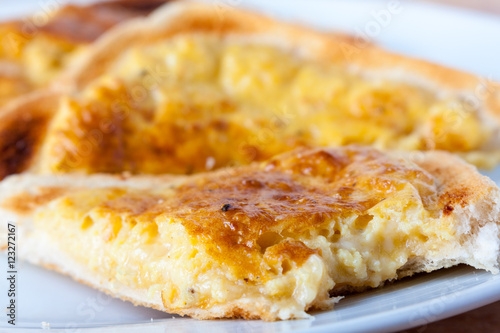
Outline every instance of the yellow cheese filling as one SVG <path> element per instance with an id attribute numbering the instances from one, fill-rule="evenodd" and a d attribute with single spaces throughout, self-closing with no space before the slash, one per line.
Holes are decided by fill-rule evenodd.
<path id="1" fill-rule="evenodd" d="M 350 148 L 340 153 L 320 151 L 301 153 L 255 166 L 235 169 L 194 179 L 186 184 L 171 186 L 159 183 L 155 189 L 146 190 L 108 189 L 76 190 L 54 201 L 37 213 L 36 230 L 50 234 L 54 243 L 74 259 L 110 281 L 145 291 L 152 299 L 157 296 L 167 311 L 177 311 L 187 308 L 209 309 L 216 306 L 244 300 L 254 302 L 248 307 L 274 306 L 280 318 L 301 317 L 309 307 L 324 308 L 332 305 L 327 293 L 332 289 L 377 287 L 385 281 L 397 278 L 406 265 L 416 258 L 430 258 L 457 241 L 451 220 L 444 218 L 437 205 L 437 185 L 428 173 L 403 160 L 389 160 L 379 153 Z"/>
<path id="2" fill-rule="evenodd" d="M 207 34 L 182 34 L 165 41 L 130 48 L 119 57 L 105 74 L 96 80 L 79 96 L 65 99 L 51 128 L 44 150 L 41 168 L 43 172 L 83 171 L 87 172 L 192 173 L 230 165 L 244 165 L 254 161 L 261 161 L 299 146 L 337 146 L 352 143 L 369 144 L 377 147 L 411 150 L 441 149 L 464 154 L 481 150 L 492 134 L 473 110 L 456 98 L 443 97 L 423 87 L 388 79 L 373 79 L 353 72 L 344 66 L 297 55 L 294 51 L 249 41 L 244 43 Z M 476 159 L 477 163 L 488 164 L 488 156 L 484 153 L 484 159 Z"/>

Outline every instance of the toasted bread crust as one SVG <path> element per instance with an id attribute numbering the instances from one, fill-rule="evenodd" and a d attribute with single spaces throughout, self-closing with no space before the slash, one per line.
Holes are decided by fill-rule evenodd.
<path id="1" fill-rule="evenodd" d="M 459 158 L 444 152 L 434 151 L 426 153 L 424 158 L 419 157 L 415 160 L 415 155 L 410 155 L 418 165 L 433 174 L 439 182 L 439 191 L 437 206 L 443 218 L 455 221 L 456 227 L 459 234 L 463 235 L 462 241 L 466 250 L 462 255 L 466 258 L 463 262 L 479 268 L 485 268 L 490 265 L 495 266 L 492 272 L 497 273 L 500 259 L 499 247 L 500 228 L 500 191 L 497 185 L 490 179 L 480 174 L 475 167 L 464 162 Z M 458 264 L 452 261 L 434 259 L 423 265 L 426 272 L 438 267 L 448 267 Z M 404 276 L 413 274 L 412 270 L 422 268 L 422 263 L 417 263 L 410 264 L 407 271 L 403 270 L 400 275 Z M 495 254 L 490 257 L 487 252 Z M 444 250 L 443 256 L 447 255 Z"/>

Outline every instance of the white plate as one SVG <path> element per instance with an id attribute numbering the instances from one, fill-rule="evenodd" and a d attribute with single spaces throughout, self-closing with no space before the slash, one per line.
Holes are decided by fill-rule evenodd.
<path id="1" fill-rule="evenodd" d="M 270 323 L 238 320 L 200 321 L 173 316 L 114 299 L 59 274 L 19 262 L 17 287 L 18 295 L 17 328 L 39 328 L 46 327 L 63 329 L 68 332 L 89 331 L 194 332 L 296 332 L 365 331 L 376 332 L 399 330 L 428 323 L 482 306 L 500 299 L 500 277 L 466 267 L 459 267 L 423 275 L 401 281 L 381 289 L 347 297 L 332 311 L 315 313 L 312 319 Z M 390 1 L 339 1 L 317 0 L 312 1 L 286 0 L 273 1 L 261 0 L 212 0 L 215 10 L 223 10 L 227 6 L 258 8 L 267 13 L 289 20 L 304 22 L 322 29 L 339 29 L 357 34 L 369 32 L 373 40 L 395 51 L 423 58 L 476 73 L 486 77 L 500 79 L 500 44 L 491 42 L 500 35 L 500 20 L 490 16 L 426 4 L 399 2 L 400 12 L 380 22 L 381 11 L 388 10 Z M 0 19 L 10 17 L 63 2 L 62 0 L 31 0 L 3 2 Z M 5 277 L 0 276 L 0 304 L 7 305 L 7 287 Z M 500 179 L 500 169 L 488 174 L 499 183 Z M 7 267 L 6 256 L 0 256 L 0 267 Z M 0 329 L 8 327 L 6 317 L 0 320 Z"/>

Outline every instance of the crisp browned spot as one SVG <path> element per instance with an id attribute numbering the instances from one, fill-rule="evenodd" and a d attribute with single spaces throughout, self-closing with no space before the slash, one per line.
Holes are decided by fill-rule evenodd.
<path id="1" fill-rule="evenodd" d="M 454 208 L 453 206 L 449 205 L 445 205 L 444 209 L 443 210 L 443 214 L 445 215 L 449 215 L 453 212 Z"/>
<path id="2" fill-rule="evenodd" d="M 69 191 L 69 189 L 57 187 L 44 187 L 39 189 L 36 193 L 23 192 L 8 198 L 1 205 L 5 208 L 14 211 L 19 214 L 29 214 L 35 209 L 63 195 Z"/>
<path id="3" fill-rule="evenodd" d="M 453 188 L 453 192 L 445 192 L 439 199 L 439 204 L 443 207 L 443 213 L 448 216 L 453 211 L 455 206 L 465 207 L 468 203 L 468 199 L 471 197 L 472 193 L 467 189 L 463 187 L 456 187 L 458 188 Z"/>

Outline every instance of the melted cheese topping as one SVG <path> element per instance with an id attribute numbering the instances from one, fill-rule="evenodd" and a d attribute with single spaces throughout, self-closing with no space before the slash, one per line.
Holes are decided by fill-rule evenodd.
<path id="1" fill-rule="evenodd" d="M 165 310 L 176 312 L 189 308 L 208 309 L 245 300 L 245 310 L 254 315 L 266 308 L 273 313 L 268 319 L 302 317 L 309 307 L 323 308 L 332 305 L 327 292 L 333 288 L 354 287 L 375 287 L 398 276 L 398 270 L 417 257 L 428 257 L 456 241 L 450 220 L 442 217 L 436 183 L 430 174 L 405 160 L 393 159 L 372 149 L 351 147 L 334 150 L 310 150 L 281 156 L 263 164 L 231 169 L 195 177 L 180 185 L 159 184 L 152 190 L 111 189 L 76 190 L 52 202 L 38 213 L 36 224 L 39 231 L 47 230 L 56 244 L 76 260 L 109 279 L 136 288 L 146 290 L 150 296 L 160 293 Z"/>
<path id="2" fill-rule="evenodd" d="M 381 148 L 396 148 L 408 150 L 441 149 L 456 152 L 478 151 L 491 135 L 474 113 L 457 100 L 443 98 L 428 90 L 397 81 L 368 79 L 341 66 L 297 56 L 293 51 L 251 42 L 237 44 L 234 39 L 203 35 L 184 34 L 150 45 L 131 48 L 120 56 L 109 71 L 91 84 L 81 96 L 65 100 L 53 125 L 44 153 L 42 168 L 43 172 L 65 172 L 77 170 L 88 172 L 181 173 L 192 173 L 230 165 L 244 165 L 254 161 L 263 161 L 279 153 L 301 146 L 337 146 L 352 143 L 368 144 Z"/>

